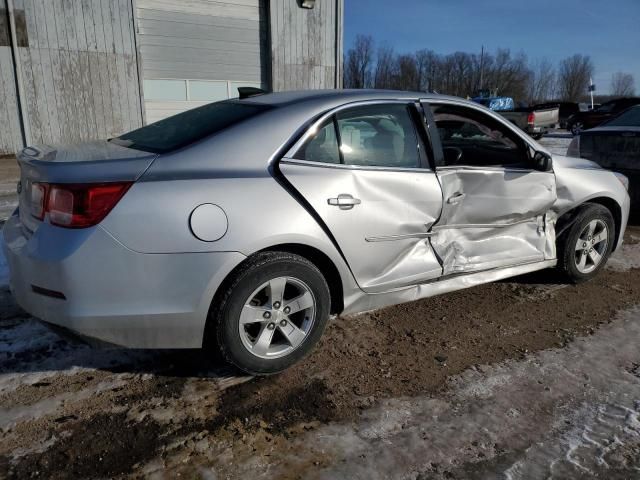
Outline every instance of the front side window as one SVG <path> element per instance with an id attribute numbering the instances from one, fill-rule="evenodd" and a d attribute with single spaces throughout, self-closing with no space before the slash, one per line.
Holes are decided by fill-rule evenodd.
<path id="1" fill-rule="evenodd" d="M 336 116 L 340 139 L 340 150 L 344 164 L 360 166 L 375 166 L 409 168 L 415 168 L 420 166 L 418 150 L 418 141 L 414 126 L 407 105 L 401 104 L 388 104 L 357 107 L 340 112 Z"/>
<path id="2" fill-rule="evenodd" d="M 465 107 L 442 105 L 434 105 L 432 109 L 443 150 L 445 166 L 500 166 L 527 167 L 529 162 L 525 145 L 517 136 L 506 127 L 484 113 Z"/>

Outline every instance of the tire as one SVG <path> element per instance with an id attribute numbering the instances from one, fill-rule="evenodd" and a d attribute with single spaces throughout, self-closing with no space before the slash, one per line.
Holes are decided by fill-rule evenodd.
<path id="1" fill-rule="evenodd" d="M 268 375 L 281 372 L 299 361 L 311 351 L 320 338 L 328 321 L 330 310 L 330 291 L 324 276 L 314 264 L 300 256 L 284 252 L 262 252 L 248 259 L 225 283 L 221 295 L 217 295 L 211 308 L 207 327 L 215 330 L 207 338 L 213 338 L 223 358 L 241 370 L 252 375 Z M 295 303 L 289 303 L 294 298 L 299 300 Z"/>
<path id="2" fill-rule="evenodd" d="M 607 208 L 597 204 L 585 204 L 577 214 L 575 220 L 571 226 L 558 242 L 558 267 L 569 280 L 574 283 L 581 283 L 589 280 L 596 276 L 606 263 L 614 246 L 615 232 L 615 226 L 612 214 Z"/>

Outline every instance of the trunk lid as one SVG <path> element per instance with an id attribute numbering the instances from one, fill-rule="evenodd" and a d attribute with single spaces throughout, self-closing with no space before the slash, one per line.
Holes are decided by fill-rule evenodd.
<path id="1" fill-rule="evenodd" d="M 20 152 L 17 157 L 20 169 L 19 208 L 21 222 L 29 232 L 34 232 L 41 222 L 31 214 L 31 200 L 32 184 L 38 182 L 71 184 L 80 183 L 103 183 L 125 181 L 136 181 L 147 169 L 158 155 L 156 154 L 127 148 L 108 141 L 94 141 L 80 144 L 59 146 L 40 145 L 27 147 Z"/>

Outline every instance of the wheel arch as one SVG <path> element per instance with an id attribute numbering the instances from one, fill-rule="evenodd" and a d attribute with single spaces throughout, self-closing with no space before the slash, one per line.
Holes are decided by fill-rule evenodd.
<path id="1" fill-rule="evenodd" d="M 573 223 L 577 214 L 582 207 L 591 204 L 598 204 L 608 209 L 613 216 L 615 228 L 615 237 L 612 251 L 615 251 L 621 234 L 622 220 L 622 208 L 617 201 L 610 197 L 600 196 L 588 200 L 575 206 L 561 215 L 559 217 L 556 224 L 557 238 L 561 237 L 569 228 Z"/>
<path id="2" fill-rule="evenodd" d="M 256 253 L 268 251 L 286 252 L 298 255 L 308 260 L 318 268 L 325 278 L 329 287 L 331 301 L 330 314 L 338 314 L 344 310 L 344 294 L 343 283 L 338 268 L 334 263 L 325 253 L 318 249 L 308 245 L 296 243 L 286 243 L 271 246 L 263 249 Z"/>

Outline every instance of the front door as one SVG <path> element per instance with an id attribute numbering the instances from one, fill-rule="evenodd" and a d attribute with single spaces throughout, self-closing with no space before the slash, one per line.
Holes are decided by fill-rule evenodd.
<path id="1" fill-rule="evenodd" d="M 442 263 L 444 275 L 503 267 L 546 260 L 555 258 L 555 237 L 553 219 L 547 214 L 556 200 L 556 186 L 553 171 L 537 171 L 532 166 L 530 148 L 524 140 L 508 126 L 480 109 L 453 103 L 431 104 L 432 119 L 436 127 L 434 147 L 439 152 L 436 172 L 443 191 L 443 208 L 441 217 L 433 228 L 432 245 Z"/>
<path id="2" fill-rule="evenodd" d="M 355 106 L 341 110 L 325 119 L 302 145 L 280 162 L 280 170 L 287 179 L 309 203 L 327 227 L 345 258 L 361 288 L 368 292 L 374 293 L 423 282 L 441 276 L 441 266 L 429 242 L 429 230 L 441 213 L 442 197 L 436 174 L 428 166 L 425 152 L 417 134 L 414 121 L 417 111 L 412 103 L 390 102 Z"/>

